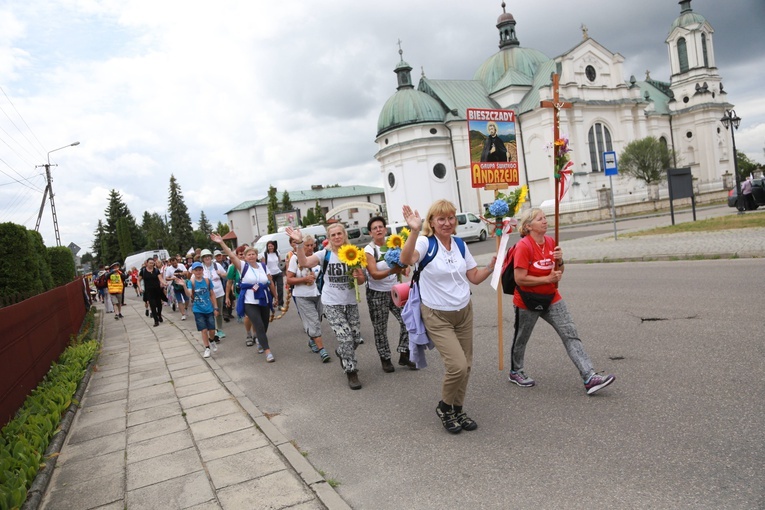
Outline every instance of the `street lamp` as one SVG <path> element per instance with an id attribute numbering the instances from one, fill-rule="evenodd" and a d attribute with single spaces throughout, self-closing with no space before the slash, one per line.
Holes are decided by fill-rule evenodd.
<path id="1" fill-rule="evenodd" d="M 735 132 L 739 127 L 741 120 L 737 115 L 735 110 L 726 110 L 724 115 L 720 120 L 727 131 L 731 125 L 730 133 L 731 131 L 733 150 L 734 168 L 737 196 L 737 206 L 738 214 L 742 214 L 745 212 L 738 207 L 741 206 L 746 207 L 741 191 L 741 182 L 738 168 L 736 144 L 735 143 Z"/>
<path id="2" fill-rule="evenodd" d="M 50 160 L 50 154 L 53 152 L 67 148 L 67 147 L 76 146 L 81 142 L 77 141 L 56 149 L 51 150 L 47 154 L 47 163 L 43 165 L 37 165 L 36 167 L 44 166 L 46 170 L 46 186 L 42 200 L 35 228 L 35 231 L 39 231 L 39 229 L 46 198 L 49 194 L 50 199 L 56 242 L 56 246 L 61 246 L 60 237 L 55 206 L 50 170 L 51 165 Z"/>

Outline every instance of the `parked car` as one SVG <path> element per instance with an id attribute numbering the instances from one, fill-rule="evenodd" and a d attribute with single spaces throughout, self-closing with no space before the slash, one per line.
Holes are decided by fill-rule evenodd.
<path id="1" fill-rule="evenodd" d="M 754 206 L 748 209 L 754 210 L 761 206 L 765 205 L 765 179 L 763 178 L 752 180 L 752 196 L 754 199 Z M 735 187 L 729 191 L 728 198 L 728 207 L 735 207 L 741 211 L 747 210 L 744 204 L 739 204 L 739 202 L 736 188 Z"/>
<path id="2" fill-rule="evenodd" d="M 470 212 L 456 212 L 457 222 L 456 235 L 466 241 L 483 241 L 488 237 L 488 232 L 486 224 L 474 214 Z"/>
<path id="3" fill-rule="evenodd" d="M 371 242 L 372 238 L 366 226 L 362 226 L 360 227 L 349 227 L 345 229 L 347 233 L 349 242 L 354 245 L 358 247 L 362 248 Z"/>

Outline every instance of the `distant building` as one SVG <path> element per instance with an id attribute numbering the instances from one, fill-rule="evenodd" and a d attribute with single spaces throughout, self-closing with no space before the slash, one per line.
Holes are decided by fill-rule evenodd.
<path id="1" fill-rule="evenodd" d="M 681 0 L 679 16 L 670 25 L 666 41 L 671 72 L 668 83 L 654 79 L 647 73 L 644 81 L 624 75 L 624 56 L 614 53 L 589 36 L 586 27 L 582 26 L 582 39 L 558 57 L 549 58 L 538 50 L 521 47 L 516 32 L 516 20 L 504 7 L 496 26 L 499 32 L 499 51 L 478 66 L 472 80 L 435 80 L 422 75 L 415 90 L 411 76 L 412 67 L 402 58 L 394 70 L 398 84 L 397 91 L 387 100 L 379 115 L 376 142 L 390 220 L 401 221 L 401 204 L 408 204 L 422 212 L 437 198 L 447 198 L 464 211 L 483 212 L 483 205 L 493 201 L 493 192 L 471 188 L 469 142 L 466 118 L 467 108 L 506 109 L 516 112 L 516 138 L 520 183 L 529 185 L 532 206 L 554 198 L 552 153 L 553 111 L 540 106 L 541 100 L 552 101 L 551 74 L 560 75 L 560 98 L 574 106 L 560 112 L 560 133 L 569 137 L 575 166 L 573 184 L 563 203 L 597 198 L 597 190 L 610 184 L 603 171 L 602 152 L 614 150 L 618 155 L 630 141 L 653 135 L 677 154 L 677 166 L 689 166 L 701 186 L 722 189 L 722 174 L 734 171 L 730 132 L 719 122 L 730 105 L 715 63 L 713 28 L 705 18 L 691 9 L 691 0 Z M 646 196 L 645 183 L 620 176 L 614 180 L 615 194 Z"/>
<path id="2" fill-rule="evenodd" d="M 300 218 L 304 218 L 309 209 L 314 209 L 318 202 L 327 220 L 334 219 L 348 225 L 366 225 L 367 221 L 379 211 L 385 211 L 385 197 L 383 188 L 367 186 L 353 185 L 334 187 L 313 186 L 311 190 L 292 191 L 288 190 L 291 202 L 295 210 L 299 212 Z M 261 199 L 243 202 L 225 213 L 229 227 L 236 235 L 239 244 L 249 243 L 255 238 L 268 233 L 268 196 Z"/>

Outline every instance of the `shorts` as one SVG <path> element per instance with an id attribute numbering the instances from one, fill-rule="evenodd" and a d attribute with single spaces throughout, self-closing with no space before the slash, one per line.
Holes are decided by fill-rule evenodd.
<path id="1" fill-rule="evenodd" d="M 216 330 L 214 313 L 206 313 L 194 312 L 194 316 L 196 325 L 198 331 L 209 330 Z"/>
<path id="2" fill-rule="evenodd" d="M 122 299 L 122 294 L 110 294 L 111 300 L 113 304 L 120 304 Z"/>
<path id="3" fill-rule="evenodd" d="M 179 291 L 174 288 L 173 287 L 173 291 L 175 299 L 177 303 L 186 303 L 188 299 L 187 295 L 186 294 L 183 290 Z"/>

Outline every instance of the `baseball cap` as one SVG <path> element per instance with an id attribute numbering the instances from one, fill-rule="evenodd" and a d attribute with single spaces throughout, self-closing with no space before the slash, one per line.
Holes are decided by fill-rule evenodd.
<path id="1" fill-rule="evenodd" d="M 193 270 L 204 267 L 202 263 L 200 262 L 194 262 L 191 266 L 191 270 Z"/>

